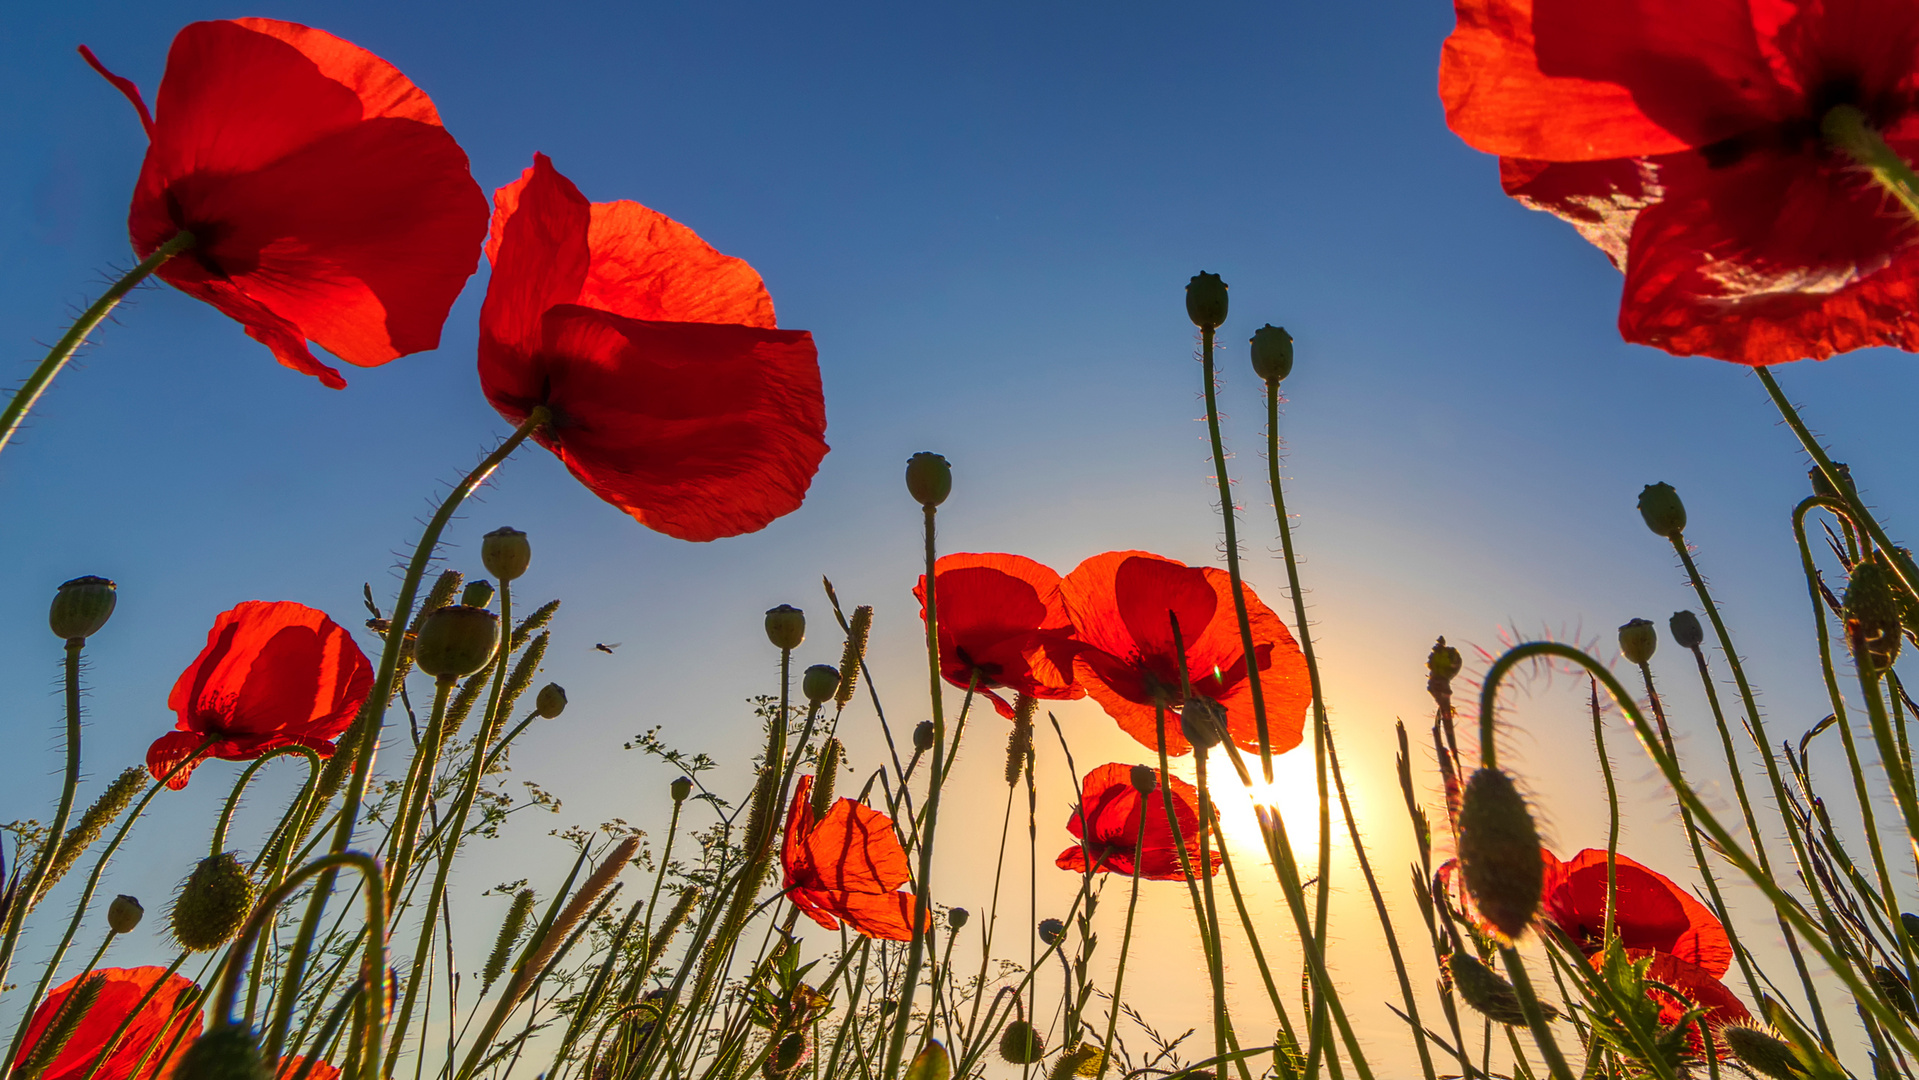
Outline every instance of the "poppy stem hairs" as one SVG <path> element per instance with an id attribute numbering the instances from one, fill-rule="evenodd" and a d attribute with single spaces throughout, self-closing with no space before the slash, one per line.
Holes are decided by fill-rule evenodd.
<path id="1" fill-rule="evenodd" d="M 92 331 L 106 318 L 123 298 L 174 256 L 192 247 L 195 242 L 194 233 L 183 230 L 163 244 L 110 286 L 107 291 L 81 314 L 62 336 L 0 412 L 0 451 L 4 450 L 30 410 L 68 361 L 87 340 Z"/>
<path id="2" fill-rule="evenodd" d="M 1855 106 L 1842 104 L 1830 109 L 1821 120 L 1821 131 L 1830 142 L 1871 173 L 1876 182 L 1903 205 L 1915 218 L 1919 218 L 1919 177 L 1910 164 L 1888 145 L 1880 133 L 1871 126 L 1865 113 Z"/>

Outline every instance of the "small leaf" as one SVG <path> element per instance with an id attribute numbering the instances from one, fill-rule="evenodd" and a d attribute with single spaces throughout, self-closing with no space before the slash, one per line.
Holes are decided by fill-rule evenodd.
<path id="1" fill-rule="evenodd" d="M 913 1061 L 907 1070 L 905 1080 L 951 1080 L 951 1066 L 948 1053 L 941 1043 L 936 1040 L 929 1040 L 927 1046 Z"/>

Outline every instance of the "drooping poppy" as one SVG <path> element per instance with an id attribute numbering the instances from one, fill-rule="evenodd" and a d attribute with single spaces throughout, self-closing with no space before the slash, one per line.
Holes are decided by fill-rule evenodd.
<path id="1" fill-rule="evenodd" d="M 480 319 L 479 374 L 487 399 L 516 426 L 542 405 L 553 418 L 535 434 L 591 491 L 649 527 L 681 539 L 703 541 L 755 531 L 799 507 L 825 452 L 825 412 L 816 350 L 810 333 L 776 328 L 773 305 L 758 274 L 745 261 L 721 255 L 685 226 L 635 202 L 591 203 L 541 154 L 521 179 L 499 190 L 487 250 L 494 269 Z"/>
<path id="2" fill-rule="evenodd" d="M 1503 187 L 1522 202 L 1569 220 L 1626 274 L 1618 327 L 1626 340 L 1675 352 L 1762 366 L 1877 345 L 1919 349 L 1919 228 L 1850 157 L 1822 137 L 1822 121 L 1839 105 L 1857 108 L 1895 151 L 1910 161 L 1919 151 L 1919 8 L 1901 3 L 1839 4 L 1820 0 L 1662 5 L 1626 0 L 1455 0 L 1457 24 L 1442 53 L 1440 91 L 1452 129 L 1474 148 L 1501 156 Z"/>
<path id="3" fill-rule="evenodd" d="M 1715 978 L 1725 975 L 1733 959 L 1730 938 L 1713 912 L 1673 881 L 1621 854 L 1616 864 L 1617 903 L 1614 923 L 1621 943 L 1625 948 L 1655 950 L 1695 967 Z M 1606 851 L 1586 848 L 1564 862 L 1542 848 L 1545 865 L 1542 917 L 1588 955 L 1602 949 L 1607 885 Z"/>
<path id="4" fill-rule="evenodd" d="M 1193 693 L 1213 700 L 1225 709 L 1227 733 L 1240 747 L 1257 751 L 1258 739 L 1252 694 L 1227 573 L 1214 568 L 1194 568 L 1153 554 L 1117 550 L 1089 558 L 1062 580 L 1061 592 L 1081 646 L 1075 657 L 1077 679 L 1127 733 L 1148 747 L 1158 747 L 1157 704 L 1168 709 L 1165 735 L 1168 754 L 1185 754 L 1190 748 L 1172 711 L 1183 705 L 1179 654 L 1173 645 L 1172 620 L 1177 617 Z M 1243 589 L 1273 753 L 1284 752 L 1299 744 L 1311 695 L 1305 662 L 1296 642 L 1277 616 L 1247 587 Z"/>
<path id="5" fill-rule="evenodd" d="M 1197 788 L 1177 777 L 1161 777 L 1155 769 L 1155 786 L 1151 794 L 1142 796 L 1131 780 L 1133 766 L 1109 762 L 1089 772 L 1083 780 L 1080 804 L 1068 817 L 1067 831 L 1082 841 L 1060 853 L 1055 862 L 1059 868 L 1085 873 L 1089 860 L 1094 871 L 1133 875 L 1137 844 L 1139 876 L 1153 880 L 1179 880 L 1183 877 L 1179 853 L 1180 844 L 1167 822 L 1160 783 L 1168 784 L 1188 863 L 1200 871 L 1200 842 Z M 1221 863 L 1217 851 L 1209 851 L 1208 873 L 1217 873 Z M 1141 840 L 1142 814 L 1145 832 Z"/>
<path id="6" fill-rule="evenodd" d="M 300 745 L 330 757 L 336 739 L 352 722 L 373 686 L 373 668 L 347 631 L 318 610 L 293 602 L 247 601 L 220 615 L 208 635 L 207 645 L 174 684 L 167 706 L 177 713 L 176 729 L 153 742 L 148 754 L 149 771 L 159 779 L 183 761 L 205 759 L 250 760 L 281 746 Z M 184 788 L 193 769 L 192 763 L 168 781 L 171 788 Z"/>
<path id="7" fill-rule="evenodd" d="M 94 1080 L 153 1080 L 169 1073 L 179 1054 L 163 1062 L 163 1053 L 178 1035 L 177 1047 L 189 1046 L 202 1028 L 201 1010 L 196 1005 L 200 989 L 190 980 L 157 966 L 96 969 L 90 976 L 77 976 L 54 989 L 34 1012 L 19 1057 L 24 1061 L 83 977 L 102 979 L 99 998 L 81 1019 L 72 1035 L 40 1076 L 42 1080 L 83 1080 L 122 1022 L 132 1015 L 131 1023 L 106 1058 Z M 160 988 L 142 1005 L 140 999 L 156 986 Z"/>
<path id="8" fill-rule="evenodd" d="M 175 37 L 151 115 L 134 83 L 110 72 L 83 46 L 84 57 L 135 105 L 150 141 L 132 201 L 129 226 L 135 252 L 144 258 L 186 229 L 196 242 L 156 271 L 161 278 L 236 320 L 286 366 L 340 389 L 346 381 L 307 349 L 309 339 L 351 365 L 372 366 L 437 346 L 449 308 L 476 267 L 487 220 L 485 200 L 460 149 L 427 96 L 386 61 L 330 34 L 293 23 L 249 18 L 192 23 Z"/>
<path id="9" fill-rule="evenodd" d="M 990 699 L 1001 716 L 1013 718 L 1014 708 L 997 690 L 1005 689 L 1043 699 L 1068 701 L 1086 693 L 1073 679 L 1073 656 L 1078 647 L 1060 592 L 1060 577 L 1055 571 L 1031 559 L 1019 555 L 959 553 L 941 557 L 935 564 L 941 668 L 946 681 L 960 688 L 971 686 Z M 925 575 L 913 590 L 925 619 Z"/>
<path id="10" fill-rule="evenodd" d="M 888 816 L 849 798 L 839 798 L 823 817 L 815 817 L 811 803 L 812 775 L 800 777 L 788 817 L 782 849 L 785 893 L 803 912 L 828 931 L 838 929 L 841 920 L 866 937 L 894 940 L 911 940 L 917 900 L 913 893 L 899 890 L 911 879 L 907 858 Z"/>

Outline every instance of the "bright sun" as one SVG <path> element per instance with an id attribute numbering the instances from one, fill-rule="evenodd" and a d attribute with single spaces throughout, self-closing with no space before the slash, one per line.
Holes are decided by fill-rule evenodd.
<path id="1" fill-rule="evenodd" d="M 1260 778 L 1257 757 L 1249 755 L 1247 765 L 1255 774 L 1252 788 L 1243 787 L 1229 768 L 1216 779 L 1214 789 L 1223 831 L 1232 850 L 1240 859 L 1251 857 L 1265 861 L 1266 851 L 1254 809 L 1255 804 L 1276 808 L 1285 824 L 1297 859 L 1307 865 L 1317 857 L 1318 799 L 1310 754 L 1291 753 L 1274 760 L 1274 780 L 1269 783 Z M 1335 803 L 1332 826 L 1336 834 L 1343 829 Z"/>

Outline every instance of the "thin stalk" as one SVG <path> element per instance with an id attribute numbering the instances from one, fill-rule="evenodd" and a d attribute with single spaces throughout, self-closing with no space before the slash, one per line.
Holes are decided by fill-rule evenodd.
<path id="1" fill-rule="evenodd" d="M 1112 1063 L 1112 1048 L 1121 1006 L 1124 981 L 1138 898 L 1147 810 L 1142 804 L 1138 832 L 1134 850 L 1129 899 L 1106 1031 L 1101 1043 L 1103 1053 L 1099 1071 L 1095 1080 L 1103 1080 Z"/>
<path id="2" fill-rule="evenodd" d="M 1213 996 L 1216 1056 L 1223 1058 L 1227 1052 L 1227 1041 L 1232 1030 L 1225 997 L 1224 980 L 1223 935 L 1219 922 L 1212 879 L 1210 842 L 1212 831 L 1207 825 L 1213 818 L 1207 765 L 1208 753 L 1204 745 L 1195 745 L 1196 772 L 1199 806 L 1200 836 L 1199 870 L 1204 904 L 1204 917 L 1214 937 L 1215 953 L 1210 972 Z M 1176 843 L 1183 840 L 1175 833 Z"/>
<path id="3" fill-rule="evenodd" d="M 46 839 L 36 857 L 34 868 L 17 893 L 8 915 L 4 940 L 0 942 L 0 986 L 4 985 L 7 972 L 21 933 L 30 899 L 37 897 L 52 865 L 68 824 L 80 778 L 80 661 L 85 638 L 69 638 L 65 644 L 64 676 L 67 761 L 62 791 L 54 820 L 50 824 Z M 13 1055 L 11 1050 L 1 1071 L 11 1068 Z"/>
<path id="4" fill-rule="evenodd" d="M 1889 146 L 1860 109 L 1851 105 L 1840 105 L 1829 110 L 1821 120 L 1821 131 L 1828 141 L 1870 172 L 1880 187 L 1902 204 L 1913 217 L 1919 218 L 1919 176 L 1907 162 Z"/>
<path id="5" fill-rule="evenodd" d="M 257 772 L 269 761 L 280 756 L 299 754 L 307 759 L 310 767 L 309 778 L 317 774 L 320 764 L 318 753 L 306 746 L 290 745 L 265 752 L 248 764 L 237 779 L 226 800 L 212 836 L 210 855 L 217 856 L 224 852 L 226 836 L 242 795 Z M 295 806 L 289 808 L 287 817 L 300 808 L 297 799 Z"/>
<path id="6" fill-rule="evenodd" d="M 1608 820 L 1608 836 L 1606 854 L 1606 881 L 1601 941 L 1609 946 L 1615 935 L 1618 894 L 1617 857 L 1620 822 L 1619 800 L 1611 762 L 1606 746 L 1596 680 L 1590 680 L 1590 705 L 1595 746 L 1607 794 Z"/>
<path id="7" fill-rule="evenodd" d="M 448 703 L 458 681 L 454 675 L 442 675 L 435 679 L 435 695 L 425 736 L 415 754 L 395 823 L 395 853 L 387 873 L 396 890 L 388 899 L 396 905 L 400 900 L 399 890 L 405 887 L 410 875 L 425 805 L 431 796 L 445 732 L 445 723 Z"/>
<path id="8" fill-rule="evenodd" d="M 1856 665 L 1862 694 L 1866 704 L 1870 726 L 1882 760 L 1887 763 L 1884 770 L 1905 823 L 1910 843 L 1915 851 L 1919 853 L 1919 796 L 1915 796 L 1912 774 L 1896 766 L 1897 748 L 1883 696 L 1881 682 L 1883 674 L 1862 656 Z"/>

